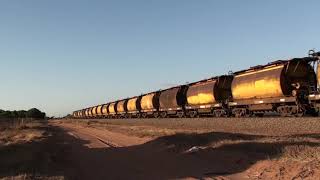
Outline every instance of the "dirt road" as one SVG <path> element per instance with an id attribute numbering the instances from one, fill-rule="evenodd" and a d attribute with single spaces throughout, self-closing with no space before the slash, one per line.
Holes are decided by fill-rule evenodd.
<path id="1" fill-rule="evenodd" d="M 60 124 L 60 127 L 67 131 L 69 135 L 70 135 L 78 139 L 85 140 L 89 142 L 87 145 L 90 148 L 96 148 L 111 147 L 116 148 L 132 146 L 142 144 L 151 139 L 147 138 L 139 138 L 131 136 L 131 137 L 118 133 L 111 132 L 109 131 L 101 130 L 94 128 L 85 127 L 74 124 Z"/>
<path id="2" fill-rule="evenodd" d="M 112 123 L 109 128 L 102 127 L 100 123 L 95 126 L 78 123 L 52 123 L 51 125 L 57 130 L 61 140 L 66 146 L 65 157 L 65 168 L 66 176 L 71 179 L 315 179 L 320 176 L 320 153 L 319 149 L 320 145 L 320 135 L 316 133 L 304 134 L 296 134 L 273 136 L 272 135 L 250 134 L 232 132 L 210 132 L 175 134 L 164 136 L 146 136 L 140 137 L 134 136 L 134 132 L 124 132 L 124 130 L 133 131 L 129 129 L 123 128 L 119 131 L 119 127 L 116 128 Z M 152 130 L 152 127 L 143 126 L 144 129 Z M 127 125 L 121 124 L 127 128 Z M 115 132 L 111 129 L 115 128 Z M 134 130 L 142 130 L 138 128 Z M 269 126 L 268 129 L 273 128 Z"/>
<path id="3" fill-rule="evenodd" d="M 70 147 L 68 153 L 69 171 L 67 176 L 76 179 L 163 179 L 192 178 L 198 179 L 208 173 L 212 173 L 209 168 L 211 163 L 206 159 L 200 159 L 191 155 L 184 155 L 168 151 L 167 147 L 160 141 L 150 141 L 150 138 L 142 138 L 132 137 L 121 134 L 108 131 L 91 128 L 84 128 L 76 125 L 68 124 L 52 124 L 56 127 L 61 129 L 64 135 L 64 143 L 69 144 L 71 148 Z M 220 174 L 225 172 L 216 172 Z"/>

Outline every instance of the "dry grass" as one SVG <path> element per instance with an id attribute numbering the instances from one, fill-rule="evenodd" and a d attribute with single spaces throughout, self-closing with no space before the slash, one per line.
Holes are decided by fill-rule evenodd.
<path id="1" fill-rule="evenodd" d="M 52 161 L 52 157 L 56 152 L 59 148 L 52 143 L 50 139 L 51 135 L 47 126 L 45 122 L 30 122 L 26 123 L 20 123 L 12 125 L 2 126 L 2 131 L 0 131 L 0 179 L 8 180 L 15 179 L 19 180 L 32 179 L 55 179 L 59 180 L 64 179 L 63 177 L 56 173 L 55 174 L 56 168 L 54 162 Z M 57 149 L 51 148 L 53 147 Z"/>
<path id="2" fill-rule="evenodd" d="M 39 139 L 44 136 L 42 135 L 46 132 L 45 131 L 33 128 L 38 126 L 41 125 L 37 122 L 38 123 L 31 123 L 25 124 L 18 126 L 4 128 L 3 131 L 0 132 L 0 146 L 3 145 L 17 144 L 26 143 L 30 142 L 36 139 Z"/>

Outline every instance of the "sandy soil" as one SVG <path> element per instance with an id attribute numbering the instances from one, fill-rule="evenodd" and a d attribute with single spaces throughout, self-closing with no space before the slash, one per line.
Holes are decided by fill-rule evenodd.
<path id="1" fill-rule="evenodd" d="M 143 179 L 229 179 L 293 179 L 320 179 L 320 118 L 250 118 L 248 119 L 150 119 L 86 120 L 66 120 L 9 128 L 3 128 L 0 132 L 0 179 L 86 179 Z"/>
<path id="2" fill-rule="evenodd" d="M 260 119 L 200 119 L 196 121 L 171 119 L 149 120 L 98 120 L 90 121 L 86 120 L 57 122 L 50 124 L 56 129 L 67 150 L 64 156 L 67 162 L 64 167 L 67 177 L 74 179 L 320 179 L 320 120 L 315 118 L 284 119 L 274 118 L 264 118 Z"/>

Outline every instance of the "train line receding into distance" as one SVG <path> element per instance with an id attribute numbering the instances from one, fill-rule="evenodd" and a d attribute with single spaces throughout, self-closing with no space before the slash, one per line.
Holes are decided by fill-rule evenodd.
<path id="1" fill-rule="evenodd" d="M 177 117 L 200 117 L 204 116 L 225 117 L 235 117 L 262 116 L 266 113 L 277 113 L 283 116 L 294 116 L 298 117 L 307 114 L 314 115 L 318 115 L 320 110 L 320 93 L 319 89 L 320 75 L 320 53 L 310 50 L 307 57 L 295 58 L 288 60 L 279 60 L 263 65 L 255 66 L 246 70 L 240 71 L 226 75 L 218 76 L 192 83 L 173 87 L 168 89 L 152 92 L 138 96 L 98 105 L 73 112 L 73 118 L 148 118 L 152 117 L 156 118 Z"/>

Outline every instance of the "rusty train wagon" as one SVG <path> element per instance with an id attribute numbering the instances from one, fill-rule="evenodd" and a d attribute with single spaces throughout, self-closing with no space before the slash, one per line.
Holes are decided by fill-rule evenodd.
<path id="1" fill-rule="evenodd" d="M 87 108 L 86 111 L 86 118 L 90 118 L 90 113 L 89 112 L 90 108 Z"/>
<path id="2" fill-rule="evenodd" d="M 79 110 L 78 113 L 78 117 L 76 118 L 83 118 L 83 114 L 82 116 L 83 111 L 81 110 Z"/>
<path id="3" fill-rule="evenodd" d="M 76 110 L 75 112 L 73 112 L 72 116 L 75 118 L 79 118 L 78 113 Z"/>
<path id="4" fill-rule="evenodd" d="M 304 114 L 308 105 L 308 96 L 311 90 L 310 87 L 316 87 L 316 82 L 315 73 L 312 66 L 310 64 L 310 58 L 298 58 L 286 61 L 276 61 L 263 66 L 252 67 L 251 69 L 235 73 L 231 86 L 233 101 L 229 103 L 230 108 L 232 108 L 232 112 L 234 116 L 239 117 L 255 114 L 258 116 L 262 116 L 266 112 L 277 112 L 284 116 L 292 116 L 290 115 L 300 116 Z"/>
<path id="5" fill-rule="evenodd" d="M 85 109 L 82 109 L 81 112 L 81 118 L 85 118 Z"/>
<path id="6" fill-rule="evenodd" d="M 120 118 L 126 118 L 127 116 L 127 104 L 128 100 L 126 99 L 124 100 L 122 100 L 118 101 L 116 106 L 117 112 L 117 117 Z"/>
<path id="7" fill-rule="evenodd" d="M 159 105 L 159 100 L 160 92 L 151 92 L 153 93 L 146 94 L 141 96 L 140 107 L 141 107 L 140 116 L 144 118 L 149 117 L 158 117 Z"/>
<path id="8" fill-rule="evenodd" d="M 94 108 L 90 107 L 88 110 L 88 118 L 92 118 L 93 117 L 92 110 Z"/>
<path id="9" fill-rule="evenodd" d="M 160 114 L 160 117 L 164 118 L 168 116 L 176 116 L 181 117 L 185 116 L 186 93 L 188 86 L 184 85 L 182 86 L 175 87 L 165 90 L 161 91 L 159 98 L 159 113 L 155 112 L 153 117 L 158 117 Z"/>
<path id="10" fill-rule="evenodd" d="M 81 118 L 81 111 L 77 111 L 75 112 L 76 118 Z"/>
<path id="11" fill-rule="evenodd" d="M 98 105 L 96 110 L 97 118 L 102 118 L 103 114 L 102 113 L 102 109 L 103 105 Z"/>
<path id="12" fill-rule="evenodd" d="M 102 118 L 107 118 L 109 114 L 108 112 L 108 108 L 109 104 L 104 104 L 102 107 Z"/>
<path id="13" fill-rule="evenodd" d="M 77 118 L 81 118 L 82 117 L 82 113 L 81 115 L 82 111 L 77 111 Z"/>
<path id="14" fill-rule="evenodd" d="M 88 108 L 86 109 L 85 110 L 85 118 L 89 118 L 89 108 Z"/>
<path id="15" fill-rule="evenodd" d="M 92 108 L 92 116 L 93 118 L 97 118 L 98 117 L 97 112 L 97 106 L 93 107 Z"/>
<path id="16" fill-rule="evenodd" d="M 127 112 L 128 118 L 136 117 L 140 117 L 141 107 L 140 103 L 141 101 L 141 96 L 139 97 L 135 97 L 128 99 L 127 104 Z"/>
<path id="17" fill-rule="evenodd" d="M 82 112 L 82 118 L 86 118 L 87 117 L 86 114 L 86 109 L 83 109 Z"/>
<path id="18" fill-rule="evenodd" d="M 109 104 L 108 107 L 108 117 L 111 118 L 116 118 L 117 116 L 117 102 L 113 102 Z"/>
<path id="19" fill-rule="evenodd" d="M 186 94 L 187 98 L 187 102 L 186 109 L 189 116 L 193 118 L 193 117 L 201 115 L 212 115 L 217 117 L 228 116 L 230 113 L 227 102 L 232 99 L 231 84 L 233 79 L 233 75 L 226 75 L 224 76 L 216 77 L 209 79 L 204 80 L 190 84 Z"/>

